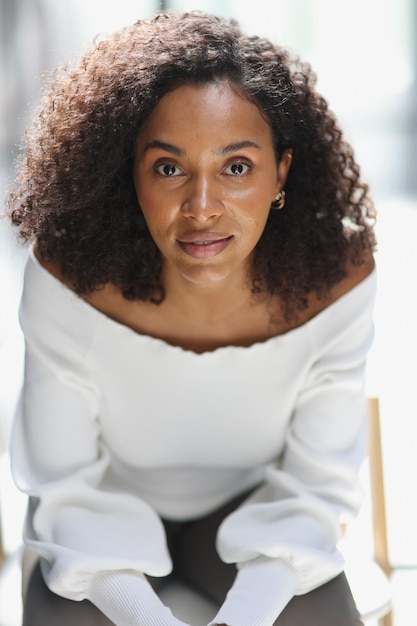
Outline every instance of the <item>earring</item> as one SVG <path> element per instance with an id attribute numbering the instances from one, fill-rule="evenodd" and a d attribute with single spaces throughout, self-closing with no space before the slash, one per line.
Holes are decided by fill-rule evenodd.
<path id="1" fill-rule="evenodd" d="M 281 190 L 276 196 L 274 201 L 271 204 L 271 209 L 278 210 L 283 209 L 285 205 L 285 191 Z"/>

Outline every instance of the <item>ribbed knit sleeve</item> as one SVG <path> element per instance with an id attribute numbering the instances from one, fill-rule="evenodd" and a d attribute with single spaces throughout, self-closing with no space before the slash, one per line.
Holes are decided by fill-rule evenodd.
<path id="1" fill-rule="evenodd" d="M 264 483 L 243 505 L 225 519 L 218 532 L 218 552 L 225 562 L 238 564 L 239 572 L 233 587 L 219 613 L 212 623 L 271 626 L 293 595 L 306 593 L 330 580 L 344 569 L 343 559 L 336 549 L 341 533 L 341 522 L 358 512 L 361 496 L 358 480 L 358 470 L 366 451 L 366 428 L 364 386 L 366 357 L 373 338 L 373 324 L 372 317 L 375 275 L 357 287 L 354 296 L 347 294 L 332 311 L 308 325 L 311 362 L 306 364 L 304 380 L 300 386 L 288 428 L 282 456 L 266 468 Z"/>

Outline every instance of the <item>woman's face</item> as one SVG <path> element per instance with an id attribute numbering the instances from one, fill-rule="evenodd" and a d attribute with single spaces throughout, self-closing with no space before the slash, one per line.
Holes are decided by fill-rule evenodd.
<path id="1" fill-rule="evenodd" d="M 254 104 L 237 96 L 226 82 L 200 86 L 182 85 L 164 96 L 147 119 L 138 136 L 134 169 L 134 180 L 139 203 L 152 237 L 163 257 L 164 277 L 179 277 L 192 283 L 209 284 L 234 276 L 239 280 L 246 279 L 251 265 L 253 251 L 263 232 L 273 199 L 284 185 L 289 168 L 290 158 L 286 153 L 278 165 L 275 156 L 271 129 Z"/>

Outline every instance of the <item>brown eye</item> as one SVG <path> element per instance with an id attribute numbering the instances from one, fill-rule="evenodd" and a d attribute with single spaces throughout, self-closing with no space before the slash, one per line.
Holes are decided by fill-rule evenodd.
<path id="1" fill-rule="evenodd" d="M 235 162 L 230 165 L 226 167 L 225 172 L 227 174 L 237 177 L 243 176 L 248 173 L 251 168 L 249 164 L 244 162 L 238 161 L 239 162 Z"/>
<path id="2" fill-rule="evenodd" d="M 171 163 L 166 163 L 161 165 L 160 165 L 155 168 L 156 171 L 163 176 L 168 177 L 178 176 L 182 174 L 182 170 L 175 165 Z"/>

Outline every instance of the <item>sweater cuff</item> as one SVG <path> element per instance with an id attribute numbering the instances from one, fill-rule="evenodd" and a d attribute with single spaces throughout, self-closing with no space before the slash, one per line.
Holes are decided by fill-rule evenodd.
<path id="1" fill-rule="evenodd" d="M 257 623 L 266 626 L 272 626 L 279 615 L 298 590 L 299 584 L 298 575 L 291 566 L 284 561 L 265 557 L 261 557 L 240 566 L 235 581 L 228 594 L 224 603 L 212 622 L 207 626 L 214 626 L 218 624 L 227 624 L 231 626 L 252 626 Z"/>
<path id="2" fill-rule="evenodd" d="M 136 626 L 140 625 L 153 626 L 186 626 L 183 622 L 174 617 L 169 608 L 164 605 L 143 575 L 139 573 L 114 571 L 103 571 L 95 574 L 86 596 L 99 610 L 118 626 Z"/>

